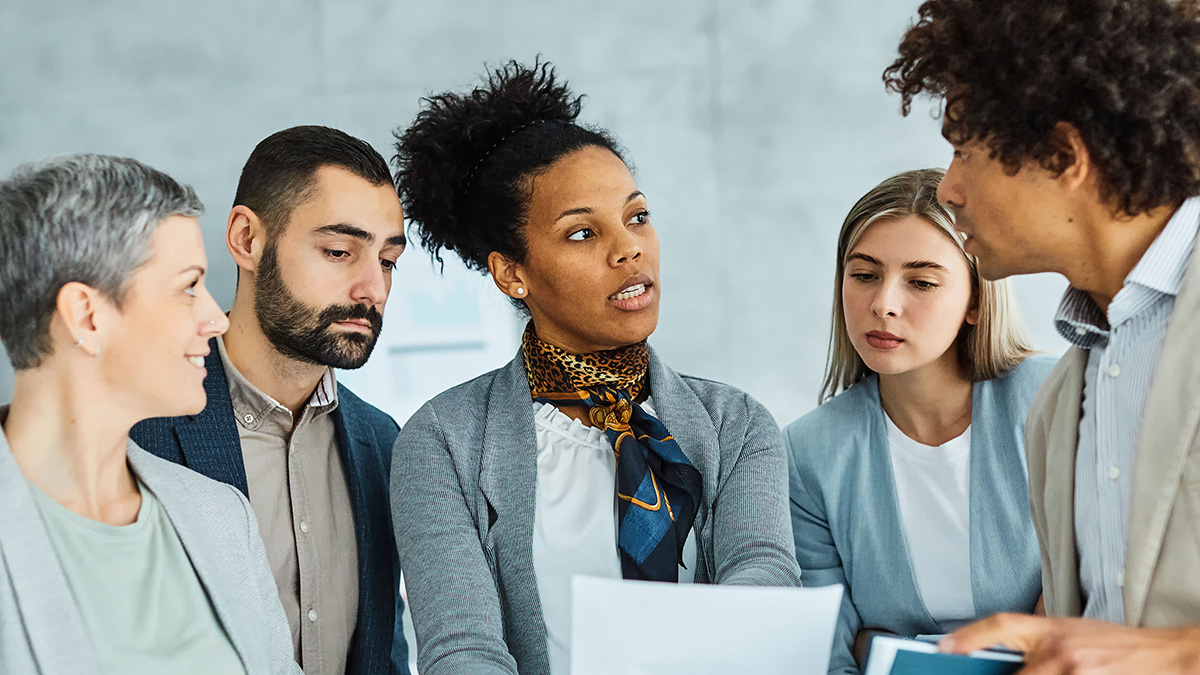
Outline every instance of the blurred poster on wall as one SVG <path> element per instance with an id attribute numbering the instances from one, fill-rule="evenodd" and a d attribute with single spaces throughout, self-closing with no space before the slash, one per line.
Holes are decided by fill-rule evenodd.
<path id="1" fill-rule="evenodd" d="M 337 371 L 338 380 L 360 397 L 391 415 L 401 425 L 428 400 L 444 390 L 506 364 L 515 355 L 524 321 L 486 275 L 469 270 L 450 254 L 446 254 L 444 272 L 440 273 L 436 261 L 431 265 L 429 256 L 413 243 L 393 272 L 393 283 L 384 315 L 384 329 L 369 361 L 361 369 Z"/>

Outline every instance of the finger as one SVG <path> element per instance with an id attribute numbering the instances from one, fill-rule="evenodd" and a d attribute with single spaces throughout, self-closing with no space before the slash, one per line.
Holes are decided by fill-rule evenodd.
<path id="1" fill-rule="evenodd" d="M 995 646 L 1000 646 L 1019 651 L 1028 651 L 1036 642 L 1045 629 L 1045 618 L 1016 614 L 999 614 L 959 629 L 942 640 L 939 644 L 939 650 L 944 652 L 965 653 Z"/>

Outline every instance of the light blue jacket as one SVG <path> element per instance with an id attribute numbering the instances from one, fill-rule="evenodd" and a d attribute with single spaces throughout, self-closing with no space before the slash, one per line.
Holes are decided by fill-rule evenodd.
<path id="1" fill-rule="evenodd" d="M 902 527 L 877 376 L 873 374 L 786 427 L 783 434 L 789 463 L 791 511 L 796 553 L 806 587 L 844 584 L 846 589 L 828 672 L 846 675 L 859 673 L 850 651 L 857 633 L 864 628 L 878 628 L 908 636 L 946 632 L 928 614 L 917 588 Z M 971 582 L 976 614 L 981 617 L 1002 611 L 1032 612 L 1041 592 L 1041 572 L 1038 545 L 1030 515 L 1023 439 L 1026 416 L 1039 386 L 1056 361 L 1051 357 L 1030 357 L 1003 377 L 974 384 L 969 479 L 969 523 Z"/>

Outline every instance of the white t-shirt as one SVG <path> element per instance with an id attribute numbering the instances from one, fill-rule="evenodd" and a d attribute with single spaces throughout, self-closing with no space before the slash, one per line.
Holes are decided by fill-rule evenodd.
<path id="1" fill-rule="evenodd" d="M 961 435 L 938 447 L 924 445 L 906 436 L 885 413 L 891 462 L 896 486 L 901 521 L 918 590 L 929 614 L 948 632 L 976 617 L 971 583 L 969 490 L 970 427 Z"/>
<path id="2" fill-rule="evenodd" d="M 616 481 L 616 461 L 611 444 L 602 429 L 586 426 L 549 404 L 534 403 L 537 456 L 537 480 L 532 554 L 540 601 L 547 632 L 547 642 L 551 674 L 567 675 L 570 665 L 571 609 L 571 579 L 576 575 L 622 579 L 618 545 Z M 685 544 L 683 556 L 688 569 L 680 568 L 679 582 L 691 582 L 694 576 L 696 552 L 693 532 Z M 653 415 L 649 400 L 639 405 Z"/>

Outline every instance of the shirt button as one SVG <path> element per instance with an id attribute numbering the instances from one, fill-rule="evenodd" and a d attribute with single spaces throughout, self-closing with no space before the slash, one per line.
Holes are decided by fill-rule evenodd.
<path id="1" fill-rule="evenodd" d="M 309 529 L 306 521 L 301 521 L 299 526 L 302 533 L 308 533 Z"/>
<path id="2" fill-rule="evenodd" d="M 317 614 L 315 609 L 310 609 L 307 616 L 310 622 L 315 622 L 317 618 Z"/>
<path id="3" fill-rule="evenodd" d="M 244 419 L 245 423 L 249 424 L 253 423 L 254 419 L 254 415 L 248 413 L 243 416 L 243 421 Z"/>
<path id="4" fill-rule="evenodd" d="M 1107 474 L 1110 479 L 1115 481 L 1119 478 L 1121 473 L 1120 469 L 1116 466 L 1111 466 L 1108 470 Z"/>
<path id="5" fill-rule="evenodd" d="M 1121 373 L 1121 369 L 1119 365 L 1115 364 L 1109 366 L 1107 370 L 1108 375 L 1113 378 L 1117 378 Z"/>
<path id="6" fill-rule="evenodd" d="M 1084 335 L 1088 332 L 1087 331 L 1084 327 L 1080 326 L 1079 326 L 1074 329 L 1076 335 L 1082 336 Z"/>

